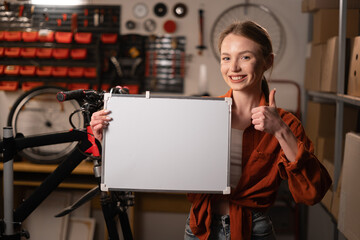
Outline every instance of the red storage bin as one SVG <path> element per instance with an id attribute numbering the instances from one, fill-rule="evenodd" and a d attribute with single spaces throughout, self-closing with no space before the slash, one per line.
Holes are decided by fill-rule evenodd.
<path id="1" fill-rule="evenodd" d="M 16 65 L 9 65 L 4 68 L 4 73 L 7 75 L 17 75 L 19 74 L 20 66 Z"/>
<path id="2" fill-rule="evenodd" d="M 139 85 L 127 85 L 123 87 L 127 87 L 129 90 L 129 94 L 138 94 L 139 92 Z"/>
<path id="3" fill-rule="evenodd" d="M 22 40 L 25 42 L 36 42 L 38 39 L 38 32 L 36 31 L 32 31 L 34 32 L 22 32 Z"/>
<path id="4" fill-rule="evenodd" d="M 51 85 L 53 85 L 58 86 L 63 88 L 67 88 L 67 83 L 65 82 L 52 82 Z"/>
<path id="5" fill-rule="evenodd" d="M 55 38 L 56 42 L 61 43 L 71 43 L 72 41 L 73 33 L 71 32 L 56 32 L 55 34 Z"/>
<path id="6" fill-rule="evenodd" d="M 44 66 L 42 67 L 38 67 L 36 70 L 36 75 L 43 77 L 47 77 L 51 75 L 52 71 L 52 67 L 50 66 Z"/>
<path id="7" fill-rule="evenodd" d="M 0 65 L 0 74 L 1 76 L 4 72 L 4 65 Z"/>
<path id="8" fill-rule="evenodd" d="M 36 54 L 37 49 L 35 48 L 21 48 L 20 52 L 20 56 L 24 58 L 33 58 L 37 55 Z"/>
<path id="9" fill-rule="evenodd" d="M 63 48 L 56 48 L 54 49 L 52 54 L 53 58 L 58 59 L 67 59 L 69 56 L 69 49 Z"/>
<path id="10" fill-rule="evenodd" d="M 4 54 L 6 57 L 10 57 L 14 58 L 15 57 L 19 57 L 20 55 L 20 48 L 18 47 L 14 47 L 10 48 L 5 48 L 5 50 Z"/>
<path id="11" fill-rule="evenodd" d="M 116 43 L 118 36 L 118 34 L 116 33 L 104 33 L 102 34 L 101 35 L 101 40 L 103 43 L 110 44 Z"/>
<path id="12" fill-rule="evenodd" d="M 83 77 L 84 73 L 84 67 L 70 67 L 68 71 L 69 78 L 70 77 L 75 78 L 79 78 Z"/>
<path id="13" fill-rule="evenodd" d="M 36 56 L 39 58 L 51 58 L 52 56 L 53 49 L 51 48 L 38 48 L 36 52 Z"/>
<path id="14" fill-rule="evenodd" d="M 85 68 L 84 71 L 84 76 L 88 78 L 96 78 L 97 72 L 96 73 L 96 68 L 94 67 L 90 68 Z"/>
<path id="15" fill-rule="evenodd" d="M 40 30 L 38 33 L 38 40 L 41 42 L 53 42 L 54 40 L 54 33 L 53 31 L 45 30 Z"/>
<path id="16" fill-rule="evenodd" d="M 0 57 L 3 57 L 4 55 L 5 48 L 4 47 L 0 47 Z"/>
<path id="17" fill-rule="evenodd" d="M 72 49 L 70 54 L 72 59 L 79 60 L 85 59 L 87 56 L 87 49 Z"/>
<path id="18" fill-rule="evenodd" d="M 20 75 L 27 76 L 33 76 L 35 75 L 36 67 L 34 66 L 21 66 L 20 69 Z"/>
<path id="19" fill-rule="evenodd" d="M 21 32 L 19 31 L 5 31 L 4 39 L 7 41 L 21 41 Z"/>
<path id="20" fill-rule="evenodd" d="M 20 84 L 16 81 L 0 81 L 0 90 L 10 91 L 14 91 L 18 89 L 18 85 Z"/>
<path id="21" fill-rule="evenodd" d="M 92 37 L 92 33 L 82 32 L 78 33 L 75 33 L 74 38 L 74 40 L 78 43 L 83 44 L 87 44 L 91 43 Z"/>
<path id="22" fill-rule="evenodd" d="M 24 91 L 28 91 L 36 87 L 39 87 L 44 85 L 44 83 L 42 82 L 23 82 L 21 88 Z"/>
<path id="23" fill-rule="evenodd" d="M 110 89 L 110 84 L 102 84 L 101 86 L 101 90 L 106 91 Z M 98 85 L 96 84 L 97 85 L 93 85 L 92 89 L 97 90 L 98 90 Z"/>
<path id="24" fill-rule="evenodd" d="M 68 73 L 68 67 L 53 67 L 52 72 L 52 76 L 57 77 L 66 77 Z"/>
<path id="25" fill-rule="evenodd" d="M 67 88 L 70 90 L 87 89 L 89 89 L 90 85 L 91 84 L 83 83 L 71 83 L 67 85 Z"/>
<path id="26" fill-rule="evenodd" d="M 0 31 L 0 41 L 3 41 L 4 39 L 5 32 L 4 31 Z"/>

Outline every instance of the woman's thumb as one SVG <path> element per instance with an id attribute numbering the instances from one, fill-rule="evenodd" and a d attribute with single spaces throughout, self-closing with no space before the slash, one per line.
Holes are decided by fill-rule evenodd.
<path id="1" fill-rule="evenodd" d="M 275 98 L 276 88 L 275 88 L 272 90 L 271 91 L 269 95 L 269 106 L 274 107 L 276 107 L 276 103 Z"/>

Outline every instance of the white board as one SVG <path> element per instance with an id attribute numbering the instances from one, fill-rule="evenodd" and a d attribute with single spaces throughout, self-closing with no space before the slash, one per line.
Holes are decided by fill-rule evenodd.
<path id="1" fill-rule="evenodd" d="M 155 191 L 166 192 L 170 191 L 183 192 L 201 192 L 230 194 L 229 173 L 231 118 L 231 98 L 173 97 L 151 97 L 147 91 L 147 95 L 135 95 L 105 94 L 104 101 L 104 107 L 112 111 L 110 115 L 113 119 L 104 134 L 103 140 L 101 189 L 105 191 L 109 190 L 134 191 Z"/>

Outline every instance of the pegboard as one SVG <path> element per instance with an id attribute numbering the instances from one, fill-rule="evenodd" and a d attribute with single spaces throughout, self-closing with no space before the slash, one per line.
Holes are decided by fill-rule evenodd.
<path id="1" fill-rule="evenodd" d="M 0 23 L 0 30 L 24 30 L 30 28 L 33 30 L 48 29 L 55 31 L 88 32 L 97 33 L 105 33 L 109 32 L 114 33 L 120 33 L 121 6 L 101 5 L 64 6 L 22 4 L 10 4 L 8 3 L 0 8 L 0 15 L 2 20 Z"/>

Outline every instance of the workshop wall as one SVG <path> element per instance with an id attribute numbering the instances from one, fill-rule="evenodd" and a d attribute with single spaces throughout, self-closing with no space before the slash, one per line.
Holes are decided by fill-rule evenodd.
<path id="1" fill-rule="evenodd" d="M 205 91 L 214 96 L 220 95 L 227 91 L 228 87 L 224 82 L 220 73 L 219 63 L 216 59 L 212 51 L 210 41 L 212 28 L 216 20 L 222 12 L 231 7 L 238 4 L 245 3 L 245 1 L 228 0 L 224 1 L 212 0 L 186 0 L 182 1 L 174 0 L 170 0 L 162 1 L 167 5 L 168 13 L 163 17 L 157 17 L 153 12 L 153 7 L 160 1 L 152 0 L 147 0 L 146 4 L 148 8 L 148 13 L 146 17 L 139 19 L 134 16 L 133 9 L 137 2 L 129 1 L 125 1 L 121 2 L 122 7 L 121 34 L 133 33 L 148 34 L 144 29 L 143 25 L 146 20 L 153 19 L 156 23 L 157 27 L 153 33 L 157 35 L 165 35 L 166 33 L 163 28 L 164 23 L 168 20 L 173 20 L 176 24 L 176 31 L 170 35 L 186 36 L 186 64 L 184 94 L 188 95 L 201 94 Z M 252 0 L 250 3 L 263 5 L 270 9 L 280 21 L 284 28 L 286 41 L 281 59 L 276 64 L 271 74 L 271 79 L 285 79 L 292 80 L 303 86 L 304 72 L 304 60 L 306 56 L 307 43 L 308 39 L 308 14 L 301 13 L 301 0 L 275 0 L 271 1 L 259 0 Z M 285 108 L 293 109 L 296 104 L 296 100 L 292 91 L 286 92 L 288 93 L 277 91 L 278 102 Z M 202 55 L 198 55 L 199 35 L 198 9 L 204 9 L 204 44 L 207 48 L 202 51 Z M 179 2 L 184 3 L 187 7 L 187 15 L 178 19 L 172 12 L 173 8 Z M 125 25 L 128 20 L 133 20 L 136 24 L 135 30 L 127 30 Z M 112 0 L 98 1 L 102 4 L 114 4 L 118 1 Z M 206 72 L 206 81 L 202 80 L 205 75 L 200 76 L 200 72 Z"/>
<path id="2" fill-rule="evenodd" d="M 226 92 L 228 88 L 222 79 L 219 68 L 219 64 L 212 51 L 210 42 L 212 27 L 221 13 L 232 6 L 246 2 L 244 1 L 229 0 L 225 1 L 209 0 L 185 0 L 180 2 L 187 6 L 187 12 L 185 16 L 180 18 L 173 15 L 173 8 L 180 1 L 176 0 L 169 0 L 163 1 L 167 8 L 167 12 L 162 18 L 154 14 L 153 8 L 159 1 L 153 0 L 143 1 L 148 9 L 146 15 L 142 18 L 136 17 L 136 12 L 142 12 L 141 8 L 136 10 L 133 8 L 142 1 L 89 0 L 87 3 L 80 1 L 84 4 L 121 5 L 120 34 L 136 34 L 166 36 L 184 36 L 186 40 L 185 53 L 186 51 L 185 62 L 184 91 L 182 95 L 200 95 L 206 92 L 213 96 L 221 95 Z M 271 73 L 271 79 L 288 79 L 296 82 L 303 86 L 304 72 L 304 61 L 306 54 L 308 35 L 308 14 L 301 12 L 301 0 L 276 0 L 272 1 L 258 0 L 252 0 L 251 3 L 264 5 L 271 10 L 280 21 L 284 28 L 286 40 L 282 57 L 276 64 Z M 0 91 L 0 96 L 1 106 L 0 127 L 2 128 L 6 122 L 7 112 L 16 98 L 23 91 L 9 92 Z M 283 108 L 293 109 L 296 104 L 296 100 L 292 91 L 283 91 L 278 89 L 277 94 L 277 103 Z M 203 9 L 204 23 L 204 34 L 203 36 L 204 44 L 207 48 L 203 50 L 201 55 L 199 55 L 199 26 L 198 13 L 199 9 Z M 154 31 L 150 32 L 145 30 L 144 25 L 148 19 L 154 20 L 156 27 Z M 176 29 L 172 26 L 173 33 L 169 33 L 164 30 L 164 25 L 168 20 L 172 20 L 175 24 Z M 135 29 L 128 29 L 125 24 L 130 20 L 135 23 Z"/>

